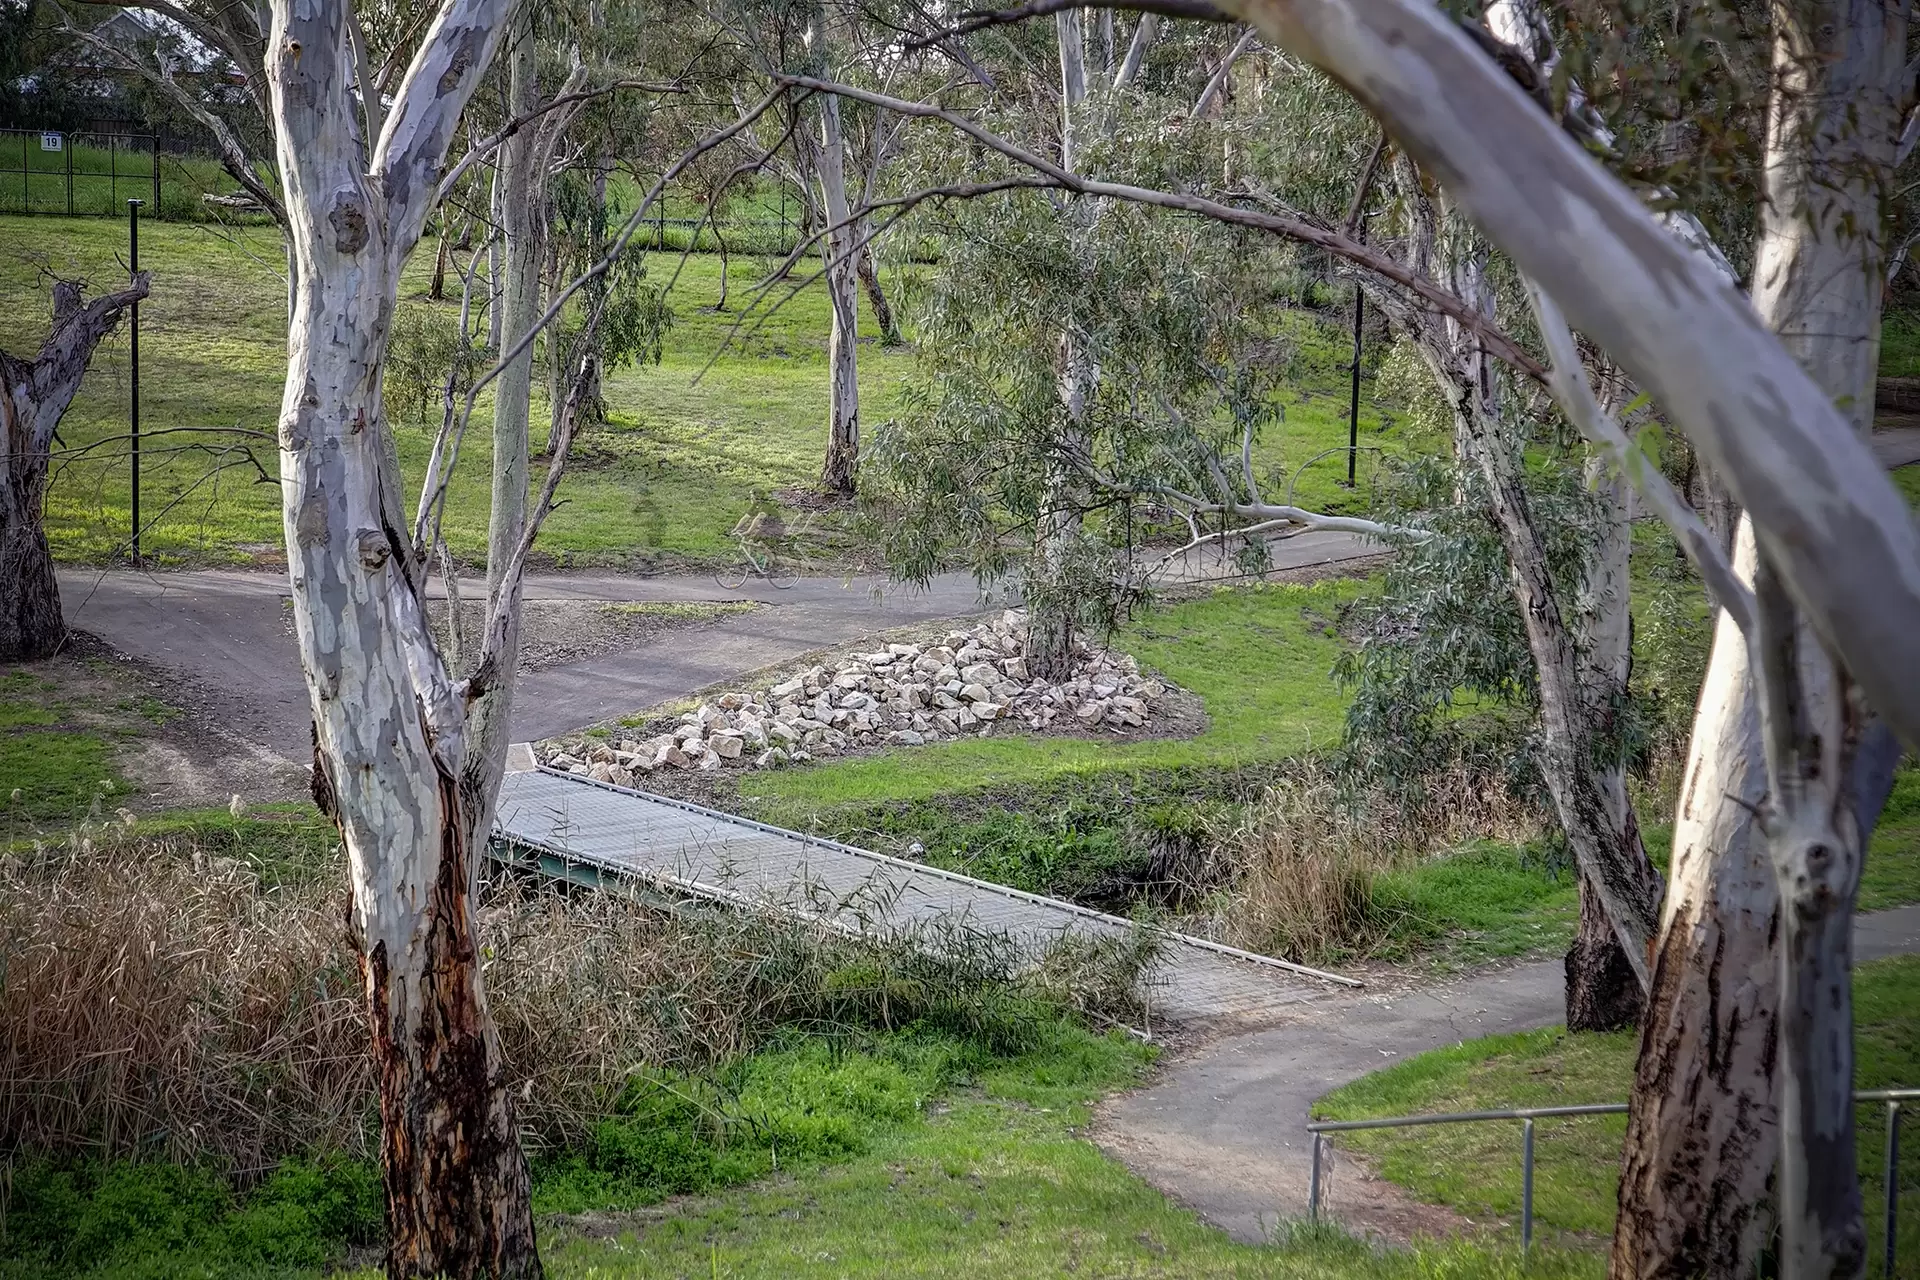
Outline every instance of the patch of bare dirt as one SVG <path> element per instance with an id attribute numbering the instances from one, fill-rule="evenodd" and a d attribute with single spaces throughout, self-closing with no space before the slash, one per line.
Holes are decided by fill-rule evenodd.
<path id="1" fill-rule="evenodd" d="M 251 712 L 215 690 L 195 686 L 118 652 L 88 632 L 74 631 L 61 653 L 32 667 L 36 675 L 53 683 L 49 698 L 75 726 L 99 731 L 114 745 L 117 767 L 136 788 L 127 805 L 138 812 L 228 804 L 235 794 L 253 804 L 298 799 L 307 793 L 309 762 L 290 760 L 236 732 Z"/>
<path id="2" fill-rule="evenodd" d="M 754 601 L 695 602 L 617 602 L 561 600 L 527 600 L 522 605 L 519 671 L 532 672 L 638 648 L 665 634 L 702 629 L 723 620 L 762 607 Z M 484 601 L 462 599 L 463 635 L 477 638 L 486 621 Z M 429 603 L 430 620 L 443 647 L 447 642 L 448 602 L 437 600 Z M 293 634 L 293 620 L 289 612 L 282 621 L 289 635 Z"/>

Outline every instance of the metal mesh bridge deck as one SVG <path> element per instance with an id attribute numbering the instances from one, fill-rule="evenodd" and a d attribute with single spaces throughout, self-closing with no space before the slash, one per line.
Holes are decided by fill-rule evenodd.
<path id="1" fill-rule="evenodd" d="M 505 775 L 495 828 L 505 845 L 533 852 L 566 867 L 631 880 L 664 892 L 802 916 L 851 933 L 885 933 L 931 927 L 966 927 L 1005 935 L 1036 955 L 1062 934 L 1122 935 L 1141 926 L 1119 917 L 674 800 L 542 768 Z M 1143 992 L 1151 1019 L 1268 1019 L 1293 1006 L 1357 982 L 1163 930 L 1164 945 Z"/>

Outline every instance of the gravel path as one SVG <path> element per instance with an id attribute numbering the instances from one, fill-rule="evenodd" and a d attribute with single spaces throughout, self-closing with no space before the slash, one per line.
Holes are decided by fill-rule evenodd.
<path id="1" fill-rule="evenodd" d="M 709 577 L 638 577 L 610 574 L 544 574 L 529 577 L 524 595 L 538 615 L 547 604 L 757 602 L 764 606 L 691 630 L 675 628 L 589 646 L 595 651 L 523 674 L 517 684 L 512 724 L 515 739 L 540 740 L 653 706 L 751 671 L 891 628 L 971 615 L 1005 602 L 982 599 L 970 575 L 940 575 L 924 589 L 896 586 L 879 577 L 803 578 L 788 591 L 755 582 L 738 591 L 724 591 Z M 196 689 L 195 700 L 215 706 L 234 732 L 291 761 L 304 762 L 310 753 L 309 716 L 298 654 L 285 622 L 287 576 L 275 571 L 143 572 L 71 568 L 59 574 L 68 623 Z M 1310 533 L 1273 544 L 1275 569 L 1301 571 L 1378 556 L 1378 546 L 1348 534 Z M 462 582 L 463 600 L 484 598 L 481 583 Z M 1194 580 L 1204 580 L 1205 566 L 1193 567 Z"/>
<path id="2" fill-rule="evenodd" d="M 1477 975 L 1442 985 L 1399 993 L 1330 994 L 1289 1011 L 1284 1021 L 1255 1031 L 1220 1036 L 1175 1060 L 1147 1087 L 1107 1102 L 1093 1133 L 1100 1145 L 1158 1188 L 1243 1242 L 1265 1241 L 1278 1221 L 1305 1217 L 1311 1154 L 1303 1127 L 1312 1103 L 1323 1094 L 1408 1056 L 1467 1039 L 1558 1024 L 1564 1015 L 1563 968 L 1558 957 Z M 1353 1164 L 1336 1159 L 1329 1207 L 1345 1227 L 1399 1239 L 1447 1228 L 1453 1216 L 1445 1210 L 1416 1203 L 1390 1184 L 1366 1178 Z M 1920 952 L 1920 905 L 1858 916 L 1855 928 L 1856 962 Z"/>

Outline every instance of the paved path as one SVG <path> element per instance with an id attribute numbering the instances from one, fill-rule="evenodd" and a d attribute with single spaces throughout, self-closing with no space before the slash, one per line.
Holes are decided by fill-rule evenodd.
<path id="1" fill-rule="evenodd" d="M 1129 921 L 1086 908 L 671 800 L 544 769 L 522 768 L 505 776 L 498 806 L 498 830 L 511 845 L 546 853 L 561 862 L 638 879 L 664 890 L 818 920 L 851 933 L 896 935 L 917 930 L 975 929 L 1012 938 L 1033 960 L 1062 935 L 1126 938 L 1135 928 Z M 1283 1011 L 1345 988 L 1277 962 L 1170 932 L 1144 989 L 1150 1020 L 1272 1019 Z"/>
<path id="2" fill-rule="evenodd" d="M 1871 444 L 1876 457 L 1883 467 L 1891 469 L 1920 462 L 1920 426 L 1903 426 L 1876 430 L 1871 437 Z M 1914 415 L 1902 415 L 1900 421 L 1909 421 Z M 1890 414 L 1882 420 L 1891 420 Z"/>
<path id="3" fill-rule="evenodd" d="M 1303 1128 L 1313 1101 L 1327 1092 L 1405 1057 L 1466 1039 L 1558 1024 L 1564 1016 L 1563 968 L 1558 958 L 1404 994 L 1341 993 L 1289 1010 L 1284 1024 L 1214 1041 L 1165 1070 L 1151 1086 L 1113 1100 L 1104 1108 L 1095 1136 L 1102 1146 L 1162 1190 L 1243 1241 L 1262 1242 L 1279 1220 L 1305 1217 L 1310 1151 Z M 1920 905 L 1859 916 L 1855 928 L 1856 961 L 1920 952 Z M 1368 1227 L 1368 1205 L 1334 1202 L 1344 1224 Z"/>
<path id="4" fill-rule="evenodd" d="M 846 644 L 875 631 L 962 616 L 989 608 L 968 574 L 940 575 L 925 590 L 894 585 L 879 577 L 805 578 L 783 592 L 760 582 L 730 593 L 707 577 L 639 577 L 611 574 L 545 574 L 528 578 L 526 599 L 661 602 L 754 599 L 770 606 L 695 630 L 667 633 L 639 648 L 521 675 L 515 699 L 512 734 L 519 739 L 540 739 L 687 695 L 696 689 L 824 647 Z M 61 591 L 69 625 L 91 632 L 122 652 L 183 677 L 212 694 L 224 722 L 242 736 L 298 762 L 310 753 L 308 706 L 296 646 L 285 621 L 286 575 L 271 571 L 142 572 L 62 569 Z M 1380 547 L 1350 534 L 1312 533 L 1272 544 L 1276 569 L 1303 569 L 1376 555 Z M 478 584 L 463 584 L 463 599 L 484 598 Z"/>

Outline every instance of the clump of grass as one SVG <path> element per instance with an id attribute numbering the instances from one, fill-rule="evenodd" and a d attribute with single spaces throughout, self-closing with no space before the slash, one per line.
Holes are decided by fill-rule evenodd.
<path id="1" fill-rule="evenodd" d="M 1352 800 L 1325 769 L 1308 760 L 1275 780 L 1261 798 L 1216 830 L 1211 863 L 1223 886 L 1196 924 L 1233 944 L 1275 955 L 1325 961 L 1375 954 L 1394 937 L 1400 913 L 1380 890 L 1385 877 L 1412 867 L 1434 852 L 1487 836 L 1525 839 L 1537 832 L 1538 816 L 1493 781 L 1471 777 L 1458 768 L 1430 782 L 1425 807 L 1412 815 L 1398 804 Z"/>
<path id="2" fill-rule="evenodd" d="M 757 601 L 736 601 L 644 602 L 617 602 L 600 605 L 601 610 L 614 615 L 643 617 L 669 621 L 703 622 L 752 611 L 760 606 Z"/>
<path id="3" fill-rule="evenodd" d="M 243 856 L 227 835 L 188 822 L 152 836 L 124 827 L 91 828 L 58 845 L 37 844 L 0 858 L 0 1156 L 36 1153 L 203 1163 L 246 1184 L 290 1158 L 325 1150 L 367 1160 L 376 1150 L 377 1119 L 362 973 L 344 928 L 344 871 L 336 848 L 325 865 Z M 959 928 L 884 941 L 865 941 L 783 920 L 722 911 L 666 912 L 616 892 L 567 891 L 504 874 L 484 894 L 480 928 L 488 988 L 529 1148 L 554 1151 L 587 1139 L 619 1101 L 639 1067 L 694 1073 L 743 1057 L 793 1027 L 831 1034 L 918 1026 L 963 1037 L 996 1053 L 1019 1052 L 1061 1018 L 1061 1004 L 1005 939 Z"/>

